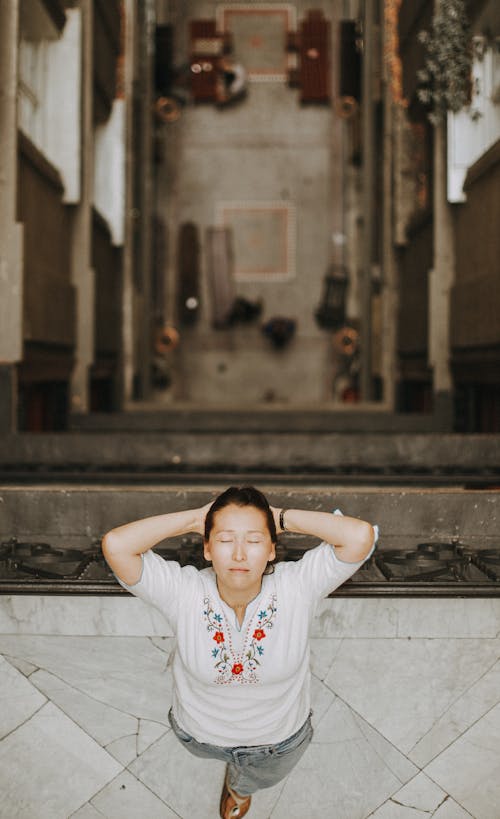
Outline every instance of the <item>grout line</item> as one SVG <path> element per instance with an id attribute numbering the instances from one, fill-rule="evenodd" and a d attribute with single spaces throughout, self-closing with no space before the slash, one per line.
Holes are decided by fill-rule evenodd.
<path id="1" fill-rule="evenodd" d="M 483 679 L 487 674 L 491 673 L 494 668 L 499 662 L 497 657 L 493 664 L 462 693 L 456 697 L 439 716 L 428 730 L 412 747 L 408 753 L 412 753 L 417 746 L 431 733 L 445 715 Z M 462 736 L 474 725 L 493 708 L 497 706 L 500 699 L 494 705 L 489 708 L 475 720 L 464 728 L 451 742 L 440 751 L 432 759 L 427 761 L 426 765 Z"/>
<path id="2" fill-rule="evenodd" d="M 38 708 L 28 717 L 24 721 L 20 723 L 14 728 L 3 736 L 1 737 L 0 742 L 1 743 L 11 735 L 15 733 L 17 730 L 25 725 L 39 713 L 42 709 L 46 707 L 48 703 L 51 703 L 50 699 L 47 698 L 45 702 Z"/>

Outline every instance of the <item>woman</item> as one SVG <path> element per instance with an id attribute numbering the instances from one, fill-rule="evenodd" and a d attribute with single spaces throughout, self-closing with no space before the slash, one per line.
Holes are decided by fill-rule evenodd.
<path id="1" fill-rule="evenodd" d="M 121 585 L 162 612 L 178 637 L 173 667 L 173 704 L 168 716 L 171 726 L 182 745 L 195 756 L 220 759 L 228 764 L 219 808 L 222 819 L 245 816 L 250 806 L 252 793 L 281 781 L 297 763 L 312 739 L 308 631 L 317 603 L 352 575 L 373 552 L 377 536 L 376 527 L 355 518 L 330 513 L 270 507 L 263 493 L 252 487 L 231 487 L 202 508 L 149 517 L 112 529 L 103 539 L 103 554 Z M 213 566 L 200 570 L 161 558 L 150 549 L 161 540 L 190 532 L 204 535 L 204 556 Z M 312 535 L 323 542 L 298 560 L 273 564 L 278 530 Z"/>

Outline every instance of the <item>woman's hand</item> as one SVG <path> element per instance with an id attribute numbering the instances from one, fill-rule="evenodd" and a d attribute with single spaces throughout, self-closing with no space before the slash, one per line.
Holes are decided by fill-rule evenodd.
<path id="1" fill-rule="evenodd" d="M 204 536 L 205 532 L 205 524 L 206 516 L 214 501 L 210 501 L 210 502 L 196 510 L 196 521 L 195 528 L 192 530 Z"/>

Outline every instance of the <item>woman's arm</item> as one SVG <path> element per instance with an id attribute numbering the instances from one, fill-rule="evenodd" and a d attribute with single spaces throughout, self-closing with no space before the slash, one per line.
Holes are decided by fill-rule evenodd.
<path id="1" fill-rule="evenodd" d="M 137 520 L 114 528 L 104 535 L 102 542 L 102 550 L 107 563 L 120 579 L 129 585 L 136 583 L 140 578 L 142 566 L 141 554 L 147 551 L 159 542 L 167 538 L 192 532 L 203 534 L 206 514 L 211 504 L 200 508 L 164 514 Z"/>
<path id="2" fill-rule="evenodd" d="M 368 522 L 347 516 L 322 512 L 294 509 L 286 509 L 284 516 L 284 523 L 286 531 L 311 535 L 335 546 L 341 560 L 354 563 L 362 560 L 369 554 L 375 539 L 375 532 L 372 526 Z M 271 507 L 275 521 L 277 532 L 281 532 L 279 520 L 281 509 Z"/>

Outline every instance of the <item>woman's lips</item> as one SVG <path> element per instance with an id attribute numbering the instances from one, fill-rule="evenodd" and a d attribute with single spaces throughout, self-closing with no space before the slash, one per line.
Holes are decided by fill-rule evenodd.
<path id="1" fill-rule="evenodd" d="M 248 572 L 249 570 L 250 569 L 242 568 L 230 568 L 229 571 L 234 572 Z"/>

